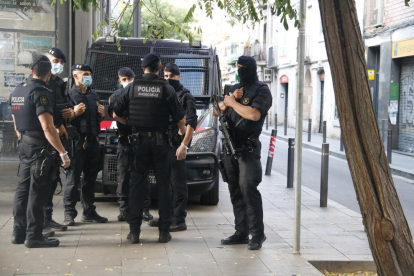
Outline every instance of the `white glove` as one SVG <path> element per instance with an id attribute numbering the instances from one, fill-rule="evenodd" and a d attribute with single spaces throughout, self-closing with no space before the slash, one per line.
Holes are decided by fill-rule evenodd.
<path id="1" fill-rule="evenodd" d="M 188 147 L 186 146 L 182 143 L 180 143 L 182 144 L 178 147 L 176 152 L 177 160 L 182 160 L 186 158 L 186 154 L 187 154 Z"/>
<path id="2" fill-rule="evenodd" d="M 66 152 L 62 154 L 60 154 L 60 159 L 61 157 L 62 164 L 61 166 L 66 169 L 67 168 L 70 166 L 71 162 L 67 152 Z"/>

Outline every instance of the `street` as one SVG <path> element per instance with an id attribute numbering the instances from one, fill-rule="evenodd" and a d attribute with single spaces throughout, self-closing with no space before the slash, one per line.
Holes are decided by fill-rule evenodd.
<path id="1" fill-rule="evenodd" d="M 341 204 L 356 212 L 360 213 L 360 211 L 348 165 L 346 160 L 331 156 L 329 160 L 329 177 L 328 198 Z M 311 189 L 320 194 L 320 189 L 321 153 L 313 150 L 303 148 L 302 181 L 302 185 Z M 414 204 L 413 196 L 414 194 L 414 181 L 398 176 L 393 175 L 394 183 L 398 193 L 406 217 L 411 230 L 414 230 Z M 283 141 L 277 139 L 272 169 L 286 177 L 287 175 L 287 168 L 288 146 L 287 142 Z M 262 164 L 266 164 L 270 138 L 269 136 L 261 135 L 262 149 Z"/>

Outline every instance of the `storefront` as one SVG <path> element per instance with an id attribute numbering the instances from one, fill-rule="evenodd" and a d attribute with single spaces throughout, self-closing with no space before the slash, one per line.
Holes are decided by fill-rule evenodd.
<path id="1" fill-rule="evenodd" d="M 403 151 L 411 153 L 414 153 L 414 39 L 403 40 L 405 41 L 392 42 L 392 58 L 398 60 L 401 65 L 400 78 L 399 83 L 395 83 L 391 84 L 390 102 L 389 110 L 391 123 L 397 123 L 395 118 L 398 113 L 398 148 Z"/>

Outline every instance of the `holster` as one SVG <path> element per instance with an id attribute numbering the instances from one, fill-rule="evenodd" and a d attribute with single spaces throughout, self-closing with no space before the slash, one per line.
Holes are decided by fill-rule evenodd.
<path id="1" fill-rule="evenodd" d="M 56 161 L 56 157 L 57 153 L 55 152 L 51 153 L 46 149 L 42 149 L 41 151 L 41 155 L 44 156 L 44 159 L 37 159 L 35 164 L 34 171 L 31 173 L 37 177 L 47 176 L 50 176 L 52 172 L 52 168 L 54 167 Z"/>

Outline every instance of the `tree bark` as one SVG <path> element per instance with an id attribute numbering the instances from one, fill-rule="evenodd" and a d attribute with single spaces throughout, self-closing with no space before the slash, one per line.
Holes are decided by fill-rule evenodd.
<path id="1" fill-rule="evenodd" d="M 410 230 L 405 217 L 396 191 L 375 117 L 369 88 L 363 41 L 360 30 L 354 0 L 319 0 L 320 9 L 327 52 L 332 75 L 342 134 L 349 166 L 368 237 L 370 248 L 380 276 L 414 276 L 414 247 Z"/>

